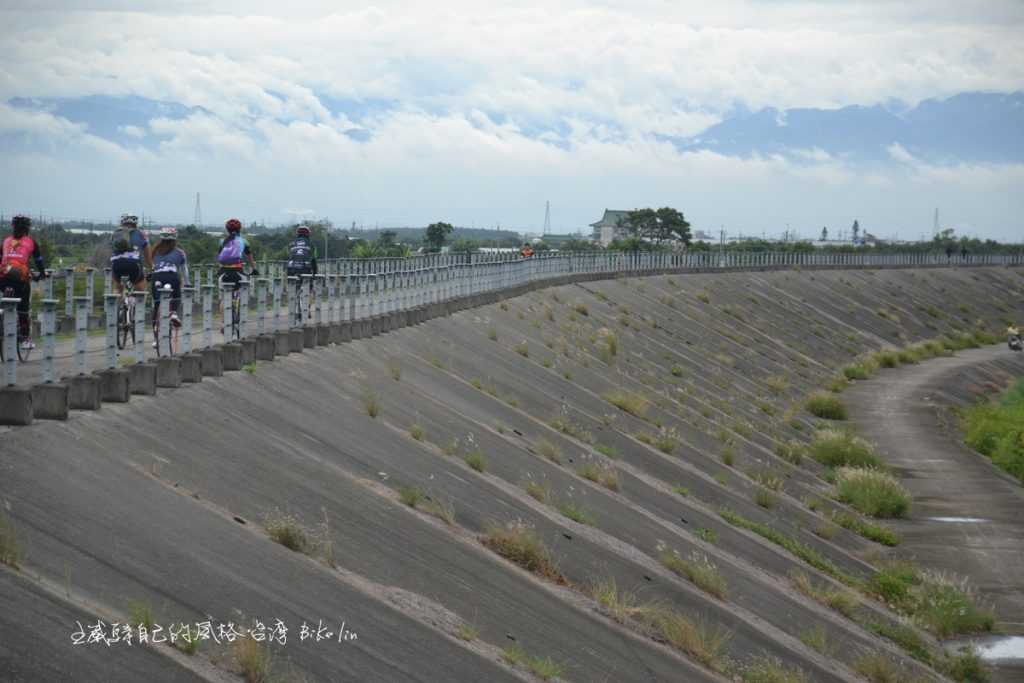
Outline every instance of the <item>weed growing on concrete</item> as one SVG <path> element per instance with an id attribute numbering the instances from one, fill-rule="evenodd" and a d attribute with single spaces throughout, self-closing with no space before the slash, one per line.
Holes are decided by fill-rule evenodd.
<path id="1" fill-rule="evenodd" d="M 770 471 L 752 472 L 750 475 L 753 480 L 765 488 L 771 491 L 778 492 L 782 490 L 784 485 L 784 481 L 783 477 Z"/>
<path id="2" fill-rule="evenodd" d="M 605 393 L 602 397 L 617 408 L 638 418 L 643 418 L 650 404 L 649 400 L 645 397 L 636 393 L 623 390 L 615 390 Z"/>
<path id="3" fill-rule="evenodd" d="M 694 532 L 696 536 L 706 543 L 713 544 L 717 541 L 717 533 L 713 530 L 701 527 Z"/>
<path id="4" fill-rule="evenodd" d="M 149 604 L 138 601 L 133 601 L 129 603 L 129 622 L 132 626 L 145 628 L 147 632 L 152 632 L 156 620 L 152 608 Z"/>
<path id="5" fill-rule="evenodd" d="M 619 456 L 617 449 L 613 446 L 600 444 L 596 446 L 595 450 L 605 456 L 612 459 L 617 459 Z"/>
<path id="6" fill-rule="evenodd" d="M 480 450 L 476 450 L 466 453 L 463 457 L 463 459 L 467 465 L 476 471 L 482 473 L 486 468 L 486 461 L 483 454 Z"/>
<path id="7" fill-rule="evenodd" d="M 242 366 L 242 370 L 250 374 L 255 374 L 258 365 L 254 362 L 251 363 L 247 363 Z"/>
<path id="8" fill-rule="evenodd" d="M 424 511 L 437 517 L 450 526 L 455 525 L 455 511 L 453 501 L 449 498 L 436 498 L 426 501 L 419 507 Z"/>
<path id="9" fill-rule="evenodd" d="M 811 579 L 806 573 L 797 571 L 791 574 L 791 583 L 799 592 L 840 613 L 849 618 L 853 618 L 860 601 L 856 594 L 844 589 L 819 588 L 815 587 Z"/>
<path id="10" fill-rule="evenodd" d="M 832 519 L 835 523 L 868 539 L 887 546 L 895 546 L 899 544 L 900 539 L 897 533 L 889 527 L 869 520 L 864 519 L 857 515 L 841 511 L 837 511 L 832 514 Z"/>
<path id="11" fill-rule="evenodd" d="M 390 374 L 393 380 L 397 382 L 401 380 L 401 365 L 397 359 L 392 359 L 388 361 L 388 366 Z"/>
<path id="12" fill-rule="evenodd" d="M 379 414 L 381 408 L 379 395 L 374 391 L 370 389 L 366 389 L 363 393 L 362 400 L 363 406 L 366 414 L 372 418 L 376 418 Z"/>
<path id="13" fill-rule="evenodd" d="M 730 442 L 725 444 L 722 448 L 720 455 L 723 464 L 728 467 L 733 467 L 735 464 L 736 449 L 734 444 Z"/>
<path id="14" fill-rule="evenodd" d="M 181 652 L 190 656 L 195 655 L 199 648 L 200 642 L 200 629 L 198 625 L 194 627 L 186 624 L 183 630 L 174 641 L 174 646 Z"/>
<path id="15" fill-rule="evenodd" d="M 763 508 L 769 509 L 774 507 L 777 502 L 777 496 L 770 490 L 762 486 L 759 486 L 755 489 L 754 500 L 756 504 Z"/>
<path id="16" fill-rule="evenodd" d="M 821 464 L 831 468 L 846 467 L 861 467 L 865 468 L 884 469 L 885 465 L 868 442 L 848 432 L 834 429 L 826 429 L 815 432 L 814 438 L 809 447 L 810 455 Z"/>
<path id="17" fill-rule="evenodd" d="M 898 483 L 892 475 L 875 469 L 848 467 L 841 467 L 836 472 L 836 496 L 842 502 L 849 504 L 862 513 L 873 517 L 888 518 L 905 516 L 911 505 L 911 496 L 908 490 Z"/>
<path id="18" fill-rule="evenodd" d="M 807 646 L 824 655 L 828 656 L 832 656 L 832 649 L 831 645 L 828 641 L 827 633 L 823 626 L 818 625 L 810 629 L 805 630 L 800 636 L 800 640 Z"/>
<path id="19" fill-rule="evenodd" d="M 248 683 L 268 683 L 271 679 L 272 657 L 269 646 L 253 639 L 240 637 L 235 640 L 231 646 L 232 661 L 234 670 Z"/>
<path id="20" fill-rule="evenodd" d="M 543 438 L 537 441 L 535 446 L 539 454 L 552 462 L 560 465 L 562 462 L 562 451 L 558 446 L 546 439 Z"/>
<path id="21" fill-rule="evenodd" d="M 900 358 L 898 352 L 894 350 L 883 350 L 872 355 L 872 358 L 877 365 L 882 368 L 897 368 L 900 364 Z"/>
<path id="22" fill-rule="evenodd" d="M 764 383 L 773 394 L 780 395 L 785 392 L 789 385 L 788 380 L 782 376 L 770 376 L 764 380 Z"/>
<path id="23" fill-rule="evenodd" d="M 914 683 L 914 679 L 909 672 L 899 664 L 880 652 L 877 652 L 863 656 L 854 662 L 853 667 L 855 671 L 872 683 Z"/>
<path id="24" fill-rule="evenodd" d="M 675 377 L 681 377 L 685 375 L 685 370 L 681 365 L 677 364 L 673 364 L 670 369 L 670 373 Z"/>
<path id="25" fill-rule="evenodd" d="M 709 668 L 721 671 L 725 665 L 721 655 L 732 635 L 729 630 L 718 627 L 713 628 L 704 622 L 694 622 L 681 614 L 666 608 L 652 608 L 642 613 L 644 621 L 672 646 L 691 656 Z"/>
<path id="26" fill-rule="evenodd" d="M 464 641 L 469 642 L 476 640 L 479 636 L 479 631 L 476 627 L 466 623 L 463 623 L 458 626 L 455 631 L 456 637 Z"/>
<path id="27" fill-rule="evenodd" d="M 559 584 L 568 584 L 567 579 L 561 572 L 546 546 L 539 538 L 533 530 L 520 524 L 511 524 L 505 527 L 493 524 L 488 526 L 480 540 L 489 549 L 530 572 L 537 574 Z"/>
<path id="28" fill-rule="evenodd" d="M 0 508 L 0 563 L 17 569 L 21 554 L 21 552 L 18 540 L 16 528 L 13 521 L 1 505 Z"/>
<path id="29" fill-rule="evenodd" d="M 842 370 L 844 377 L 848 380 L 867 380 L 873 373 L 873 363 L 862 362 L 860 363 L 852 364 L 845 366 Z"/>
<path id="30" fill-rule="evenodd" d="M 549 657 L 541 658 L 531 655 L 520 646 L 516 645 L 505 648 L 502 652 L 503 659 L 510 665 L 528 670 L 532 674 L 542 680 L 547 681 L 560 676 L 564 671 L 564 667 Z"/>
<path id="31" fill-rule="evenodd" d="M 425 433 L 424 429 L 421 425 L 417 423 L 413 423 L 409 429 L 409 434 L 414 440 L 421 441 L 424 439 Z"/>
<path id="32" fill-rule="evenodd" d="M 563 501 L 557 505 L 558 511 L 566 517 L 578 523 L 586 525 L 592 525 L 593 521 L 589 514 L 584 508 L 574 501 Z"/>
<path id="33" fill-rule="evenodd" d="M 807 400 L 804 407 L 813 415 L 820 418 L 832 420 L 847 420 L 847 412 L 845 406 L 838 397 L 826 392 L 814 392 Z"/>
<path id="34" fill-rule="evenodd" d="M 535 481 L 530 481 L 526 483 L 525 488 L 526 492 L 532 497 L 542 503 L 547 503 L 551 498 L 551 490 L 549 485 Z"/>
<path id="35" fill-rule="evenodd" d="M 619 491 L 619 479 L 617 470 L 613 467 L 591 462 L 588 462 L 577 469 L 577 474 L 584 478 L 599 484 L 610 490 L 615 491 Z"/>
<path id="36" fill-rule="evenodd" d="M 525 339 L 513 347 L 515 352 L 525 358 L 529 358 L 529 346 L 527 341 Z"/>
<path id="37" fill-rule="evenodd" d="M 787 550 L 811 566 L 845 583 L 853 585 L 857 583 L 856 579 L 846 574 L 814 549 L 765 524 L 749 520 L 728 509 L 721 509 L 720 514 L 724 520 L 733 525 L 746 529 Z"/>
<path id="38" fill-rule="evenodd" d="M 978 606 L 975 594 L 966 581 L 948 574 L 926 571 L 919 574 L 920 583 L 913 592 L 914 603 L 913 614 L 916 621 L 939 637 L 944 638 L 955 634 L 991 631 L 994 625 L 994 618 L 991 612 Z"/>
<path id="39" fill-rule="evenodd" d="M 859 621 L 866 629 L 879 636 L 891 641 L 920 661 L 927 663 L 932 663 L 932 655 L 925 640 L 917 630 L 910 625 L 898 622 L 889 622 L 866 620 Z"/>
<path id="40" fill-rule="evenodd" d="M 688 488 L 684 486 L 680 485 L 673 486 L 673 492 L 674 492 L 684 497 L 688 496 L 690 492 Z"/>
<path id="41" fill-rule="evenodd" d="M 700 301 L 705 304 L 710 304 L 710 298 L 706 292 L 700 292 L 696 294 L 696 298 Z"/>
<path id="42" fill-rule="evenodd" d="M 802 463 L 804 455 L 807 451 L 807 446 L 803 443 L 794 439 L 783 442 L 777 442 L 775 446 L 775 454 L 791 464 L 798 466 Z"/>
<path id="43" fill-rule="evenodd" d="M 498 334 L 496 328 L 490 327 L 488 330 L 488 336 L 489 340 L 494 341 L 498 341 Z"/>
<path id="44" fill-rule="evenodd" d="M 548 424 L 553 428 L 564 434 L 571 436 L 587 444 L 594 444 L 594 439 L 593 434 L 571 420 L 566 413 L 566 408 L 563 404 L 563 412 L 551 420 Z"/>
<path id="45" fill-rule="evenodd" d="M 309 534 L 307 530 L 294 515 L 285 513 L 276 508 L 266 515 L 264 525 L 269 537 L 276 542 L 295 552 L 305 552 L 311 545 Z"/>
<path id="46" fill-rule="evenodd" d="M 967 683 L 988 683 L 991 674 L 990 669 L 980 657 L 976 648 L 972 646 L 963 646 L 957 655 L 948 657 L 939 668 L 955 681 Z"/>
<path id="47" fill-rule="evenodd" d="M 425 495 L 422 490 L 417 487 L 409 486 L 400 486 L 398 489 L 399 497 L 402 503 L 410 507 L 414 508 L 424 499 Z"/>
<path id="48" fill-rule="evenodd" d="M 635 594 L 619 591 L 614 577 L 592 583 L 588 588 L 589 594 L 601 605 L 607 610 L 612 619 L 619 623 L 625 623 L 644 608 L 638 606 Z"/>
<path id="49" fill-rule="evenodd" d="M 726 599 L 727 593 L 727 582 L 707 556 L 696 551 L 691 554 L 689 558 L 683 558 L 677 552 L 666 549 L 661 552 L 659 559 L 664 566 L 676 574 L 687 579 L 702 590 L 722 600 Z"/>
<path id="50" fill-rule="evenodd" d="M 810 680 L 802 670 L 786 668 L 779 659 L 763 656 L 752 663 L 742 668 L 741 675 L 743 683 L 810 683 Z"/>
<path id="51" fill-rule="evenodd" d="M 438 357 L 435 356 L 430 359 L 430 364 L 439 369 L 445 369 L 445 366 L 442 360 Z"/>

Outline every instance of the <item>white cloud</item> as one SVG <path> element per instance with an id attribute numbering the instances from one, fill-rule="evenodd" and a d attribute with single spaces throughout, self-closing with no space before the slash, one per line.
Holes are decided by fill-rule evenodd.
<path id="1" fill-rule="evenodd" d="M 910 164 L 916 162 L 915 157 L 900 144 L 897 141 L 885 148 L 891 158 L 898 162 Z"/>

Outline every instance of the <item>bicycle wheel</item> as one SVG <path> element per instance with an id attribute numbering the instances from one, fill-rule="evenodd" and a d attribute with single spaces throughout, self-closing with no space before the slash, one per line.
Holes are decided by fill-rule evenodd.
<path id="1" fill-rule="evenodd" d="M 134 344 L 134 324 L 131 318 L 131 314 L 128 306 L 123 299 L 119 304 L 117 319 L 117 343 L 118 349 L 125 350 L 130 334 Z"/>
<path id="2" fill-rule="evenodd" d="M 168 341 L 168 355 L 173 357 L 178 354 L 179 348 L 179 329 L 176 325 L 171 325 Z"/>
<path id="3" fill-rule="evenodd" d="M 23 340 L 19 339 L 17 345 L 17 355 L 20 362 L 27 362 L 31 354 L 31 348 L 23 348 L 21 341 Z"/>

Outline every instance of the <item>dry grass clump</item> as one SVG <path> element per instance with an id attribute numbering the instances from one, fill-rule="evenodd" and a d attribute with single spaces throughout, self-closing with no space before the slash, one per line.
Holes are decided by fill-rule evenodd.
<path id="1" fill-rule="evenodd" d="M 311 532 L 293 515 L 276 508 L 266 515 L 264 525 L 269 537 L 274 541 L 295 552 L 306 552 L 314 545 Z"/>
<path id="2" fill-rule="evenodd" d="M 678 575 L 685 578 L 704 591 L 722 600 L 727 598 L 727 582 L 710 559 L 702 553 L 695 551 L 688 558 L 684 558 L 675 551 L 666 549 L 661 552 L 659 559 L 664 566 Z"/>
<path id="3" fill-rule="evenodd" d="M 754 662 L 744 667 L 741 674 L 743 683 L 810 683 L 810 678 L 800 669 L 790 669 L 784 666 L 780 660 L 766 656 L 762 656 Z"/>
<path id="4" fill-rule="evenodd" d="M 561 572 L 547 547 L 532 529 L 520 524 L 510 524 L 504 527 L 492 523 L 480 538 L 481 543 L 496 553 L 529 571 L 562 585 L 569 583 Z"/>
<path id="5" fill-rule="evenodd" d="M 16 528 L 13 521 L 2 507 L 0 507 L 0 563 L 14 568 L 18 568 L 18 563 L 21 556 L 20 546 L 18 541 Z"/>
<path id="6" fill-rule="evenodd" d="M 241 676 L 246 683 L 269 683 L 271 679 L 272 657 L 269 645 L 248 637 L 239 637 L 231 644 L 231 659 L 234 671 Z"/>
<path id="7" fill-rule="evenodd" d="M 645 397 L 636 393 L 623 390 L 614 390 L 605 393 L 602 397 L 617 408 L 638 418 L 643 418 L 651 402 Z"/>
<path id="8" fill-rule="evenodd" d="M 543 457 L 556 464 L 562 464 L 562 453 L 559 447 L 546 439 L 541 438 L 536 444 L 537 452 Z"/>
<path id="9" fill-rule="evenodd" d="M 531 655 L 520 645 L 506 647 L 502 652 L 502 657 L 505 662 L 515 667 L 524 668 L 536 677 L 544 681 L 560 677 L 564 671 L 565 667 L 549 657 L 542 658 Z"/>
<path id="10" fill-rule="evenodd" d="M 853 592 L 843 589 L 819 588 L 814 585 L 810 577 L 805 572 L 795 571 L 790 575 L 791 583 L 799 592 L 836 611 L 849 618 L 853 618 L 856 610 L 860 603 L 860 599 Z"/>
<path id="11" fill-rule="evenodd" d="M 620 487 L 618 472 L 615 467 L 592 462 L 588 462 L 577 469 L 577 473 L 584 478 L 599 484 L 613 491 L 619 491 Z"/>
<path id="12" fill-rule="evenodd" d="M 846 431 L 834 429 L 826 429 L 815 432 L 813 440 L 809 446 L 810 455 L 821 464 L 831 468 L 846 467 L 868 467 L 876 469 L 884 469 L 885 465 L 868 442 Z"/>

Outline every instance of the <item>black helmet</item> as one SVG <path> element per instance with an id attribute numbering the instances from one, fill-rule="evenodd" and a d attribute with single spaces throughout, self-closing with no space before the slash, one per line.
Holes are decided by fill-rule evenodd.
<path id="1" fill-rule="evenodd" d="M 12 217 L 11 225 L 13 230 L 16 234 L 23 235 L 28 233 L 32 224 L 31 218 L 28 215 L 18 214 Z"/>

